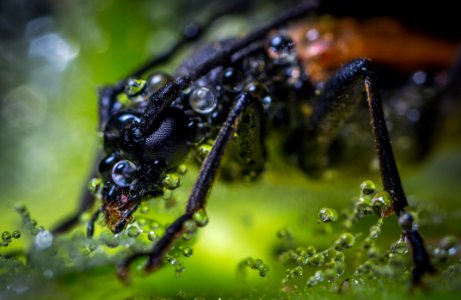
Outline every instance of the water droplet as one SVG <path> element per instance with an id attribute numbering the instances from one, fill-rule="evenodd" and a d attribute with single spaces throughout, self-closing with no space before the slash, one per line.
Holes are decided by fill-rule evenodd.
<path id="1" fill-rule="evenodd" d="M 267 52 L 269 56 L 273 59 L 274 63 L 279 64 L 285 64 L 293 61 L 296 57 L 296 50 L 294 42 L 288 34 L 283 33 L 279 33 L 279 34 L 272 36 L 269 41 L 267 45 Z"/>
<path id="2" fill-rule="evenodd" d="M 149 237 L 147 238 L 151 241 L 156 241 L 160 238 L 159 237 L 155 231 L 150 231 L 147 236 Z"/>
<path id="3" fill-rule="evenodd" d="M 446 261 L 448 257 L 448 254 L 446 250 L 438 247 L 433 250 L 433 254 L 435 258 L 442 262 Z"/>
<path id="4" fill-rule="evenodd" d="M 308 263 L 311 265 L 318 266 L 323 266 L 325 263 L 325 256 L 321 253 L 317 253 L 308 259 Z"/>
<path id="5" fill-rule="evenodd" d="M 312 255 L 316 254 L 317 251 L 315 247 L 313 246 L 308 246 L 308 248 L 307 246 L 305 250 L 306 252 L 306 256 L 314 256 Z"/>
<path id="6" fill-rule="evenodd" d="M 368 249 L 367 254 L 369 258 L 377 258 L 379 256 L 380 252 L 378 247 L 374 246 Z"/>
<path id="7" fill-rule="evenodd" d="M 163 181 L 164 187 L 170 190 L 173 190 L 180 186 L 180 177 L 173 173 L 170 173 L 165 176 Z"/>
<path id="8" fill-rule="evenodd" d="M 192 256 L 193 252 L 193 249 L 189 247 L 184 247 L 186 248 L 182 249 L 182 252 L 185 257 L 189 257 Z"/>
<path id="9" fill-rule="evenodd" d="M 94 195 L 99 191 L 102 184 L 102 182 L 100 178 L 98 177 L 94 178 L 93 178 L 89 181 L 88 186 L 89 191 Z"/>
<path id="10" fill-rule="evenodd" d="M 373 212 L 373 208 L 371 200 L 372 199 L 368 196 L 360 196 L 357 202 L 356 203 L 356 208 L 359 216 L 361 217 L 372 214 Z"/>
<path id="11" fill-rule="evenodd" d="M 403 254 L 407 254 L 408 252 L 408 246 L 407 242 L 403 239 L 401 238 L 391 246 L 391 251 L 392 253 Z"/>
<path id="12" fill-rule="evenodd" d="M 193 220 L 186 220 L 183 225 L 184 231 L 188 233 L 193 234 L 197 231 L 197 223 Z"/>
<path id="13" fill-rule="evenodd" d="M 392 201 L 391 196 L 388 192 L 384 191 L 375 194 L 372 199 L 371 202 L 374 212 L 380 217 L 387 217 L 391 215 L 393 211 Z"/>
<path id="14" fill-rule="evenodd" d="M 200 114 L 208 114 L 212 112 L 216 108 L 217 104 L 217 100 L 213 92 L 209 89 L 205 87 L 199 87 L 194 89 L 191 94 L 189 98 L 189 102 L 192 109 L 196 112 Z"/>
<path id="15" fill-rule="evenodd" d="M 162 226 L 161 225 L 158 221 L 154 220 L 151 220 L 149 224 L 149 227 L 154 230 L 158 229 Z"/>
<path id="16" fill-rule="evenodd" d="M 376 187 L 373 181 L 370 180 L 366 180 L 361 183 L 360 187 L 362 195 L 371 195 L 375 193 L 376 191 Z"/>
<path id="17" fill-rule="evenodd" d="M 335 249 L 338 250 L 347 249 L 352 247 L 355 243 L 355 238 L 353 234 L 349 233 L 343 233 L 343 235 L 342 233 L 336 242 L 335 240 Z"/>
<path id="18" fill-rule="evenodd" d="M 318 282 L 315 276 L 310 276 L 312 277 L 309 277 L 306 283 L 307 288 L 308 287 L 312 287 L 318 284 Z"/>
<path id="19" fill-rule="evenodd" d="M 456 236 L 452 235 L 448 235 L 444 237 L 443 237 L 440 242 L 440 245 L 443 249 L 448 250 L 457 246 L 458 242 L 458 240 Z"/>
<path id="20" fill-rule="evenodd" d="M 154 93 L 156 92 L 173 80 L 173 78 L 168 74 L 164 72 L 157 72 L 153 74 L 148 77 L 147 82 L 147 91 L 150 93 Z"/>
<path id="21" fill-rule="evenodd" d="M 320 221 L 321 221 L 325 223 L 329 222 L 333 222 L 337 221 L 338 217 L 338 216 L 337 212 L 333 209 L 329 208 L 323 208 L 319 211 L 319 215 Z"/>
<path id="22" fill-rule="evenodd" d="M 135 164 L 128 160 L 121 160 L 115 164 L 112 170 L 112 176 L 113 182 L 119 186 L 124 187 L 129 186 L 135 178 L 137 167 Z"/>
<path id="23" fill-rule="evenodd" d="M 130 226 L 126 229 L 127 233 L 128 236 L 134 238 L 139 236 L 141 232 L 139 228 L 137 226 L 131 225 L 133 226 Z"/>
<path id="24" fill-rule="evenodd" d="M 187 173 L 187 166 L 185 164 L 181 164 L 176 168 L 176 172 L 181 175 L 183 175 Z"/>
<path id="25" fill-rule="evenodd" d="M 53 236 L 50 232 L 45 230 L 46 231 L 42 231 L 38 232 L 35 238 L 35 242 L 36 246 L 42 249 L 48 248 L 52 245 L 53 241 Z"/>
<path id="26" fill-rule="evenodd" d="M 144 204 L 142 204 L 140 208 L 140 212 L 143 214 L 145 214 L 149 213 L 150 208 L 149 207 L 148 205 Z"/>
<path id="27" fill-rule="evenodd" d="M 136 96 L 140 94 L 142 92 L 146 85 L 146 81 L 145 80 L 129 78 L 127 82 L 125 88 L 125 92 L 128 97 Z"/>
<path id="28" fill-rule="evenodd" d="M 323 277 L 325 281 L 329 282 L 333 282 L 336 278 L 337 274 L 335 270 L 331 268 L 328 268 L 323 271 Z"/>
<path id="29" fill-rule="evenodd" d="M 296 263 L 298 266 L 302 266 L 306 264 L 306 257 L 301 255 L 296 258 Z"/>
<path id="30" fill-rule="evenodd" d="M 197 151 L 198 157 L 201 162 L 202 162 L 205 160 L 212 148 L 212 145 L 208 144 L 202 144 L 198 147 Z"/>
<path id="31" fill-rule="evenodd" d="M 12 237 L 10 232 L 9 231 L 5 231 L 2 233 L 2 237 L 3 241 L 10 242 Z"/>
<path id="32" fill-rule="evenodd" d="M 229 92 L 237 92 L 241 91 L 243 86 L 244 80 L 242 73 L 238 70 L 234 68 L 225 68 L 221 74 L 221 83 L 224 89 Z"/>
<path id="33" fill-rule="evenodd" d="M 202 208 L 194 213 L 193 216 L 193 220 L 196 222 L 197 226 L 202 227 L 206 226 L 208 224 L 209 220 L 208 216 L 204 209 Z"/>
<path id="34" fill-rule="evenodd" d="M 336 263 L 341 262 L 345 262 L 345 254 L 343 252 L 337 251 L 339 252 L 336 252 L 333 258 L 333 259 Z"/>
<path id="35" fill-rule="evenodd" d="M 293 269 L 293 274 L 296 276 L 302 276 L 303 274 L 303 268 L 300 266 L 298 266 Z"/>
<path id="36" fill-rule="evenodd" d="M 15 239 L 19 239 L 21 236 L 21 232 L 18 230 L 14 230 L 12 234 L 12 237 Z"/>

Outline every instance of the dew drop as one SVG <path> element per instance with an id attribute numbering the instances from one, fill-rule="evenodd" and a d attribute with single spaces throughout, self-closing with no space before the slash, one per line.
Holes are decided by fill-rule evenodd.
<path id="1" fill-rule="evenodd" d="M 126 229 L 127 233 L 128 236 L 134 238 L 139 236 L 141 232 L 139 228 L 137 226 L 131 225 L 133 226 L 130 226 Z"/>
<path id="2" fill-rule="evenodd" d="M 196 222 L 197 226 L 202 227 L 206 226 L 208 224 L 209 220 L 208 216 L 204 209 L 202 208 L 194 213 L 193 216 L 193 220 Z"/>
<path id="3" fill-rule="evenodd" d="M 323 271 L 323 277 L 325 281 L 329 282 L 333 282 L 336 278 L 337 274 L 335 270 L 331 268 L 328 268 Z"/>
<path id="4" fill-rule="evenodd" d="M 375 194 L 371 200 L 371 204 L 375 213 L 376 214 L 380 217 L 387 217 L 391 215 L 393 210 L 391 196 L 388 192 L 384 191 Z"/>
<path id="5" fill-rule="evenodd" d="M 333 209 L 329 208 L 322 208 L 319 212 L 319 217 L 321 222 L 327 223 L 329 222 L 333 222 L 337 221 L 338 217 L 338 216 L 337 212 Z"/>
<path id="6" fill-rule="evenodd" d="M 147 236 L 150 241 L 156 241 L 160 238 L 159 237 L 155 231 L 150 231 Z"/>
<path id="7" fill-rule="evenodd" d="M 452 235 L 448 235 L 444 237 L 443 237 L 440 242 L 440 245 L 443 249 L 448 250 L 457 246 L 458 242 L 458 240 L 456 236 Z"/>
<path id="8" fill-rule="evenodd" d="M 98 177 L 94 178 L 93 178 L 89 181 L 88 186 L 89 191 L 94 195 L 99 191 L 102 184 L 102 182 L 100 178 Z"/>
<path id="9" fill-rule="evenodd" d="M 193 220 L 186 220 L 183 225 L 184 230 L 186 233 L 193 234 L 197 231 L 197 223 Z"/>
<path id="10" fill-rule="evenodd" d="M 405 241 L 404 239 L 399 239 L 398 241 L 393 244 L 392 244 L 391 248 L 391 252 L 393 253 L 402 254 L 407 254 L 408 252 L 408 245 Z"/>
<path id="11" fill-rule="evenodd" d="M 115 184 L 119 186 L 124 187 L 129 186 L 135 178 L 135 175 L 137 168 L 135 164 L 128 160 L 121 160 L 114 165 L 112 169 L 112 178 Z"/>
<path id="12" fill-rule="evenodd" d="M 333 258 L 333 260 L 337 263 L 341 262 L 345 262 L 345 254 L 342 252 L 338 252 L 340 251 L 336 252 Z"/>
<path id="13" fill-rule="evenodd" d="M 161 226 L 161 225 L 158 221 L 154 220 L 150 221 L 149 225 L 150 229 L 155 230 L 160 228 Z"/>
<path id="14" fill-rule="evenodd" d="M 267 45 L 267 52 L 269 57 L 273 59 L 274 63 L 279 64 L 285 64 L 293 61 L 296 57 L 296 50 L 294 42 L 289 35 L 284 33 L 280 33 L 271 37 Z"/>
<path id="15" fill-rule="evenodd" d="M 208 155 L 212 148 L 213 147 L 209 144 L 202 144 L 198 147 L 197 151 L 198 157 L 200 161 L 204 161 L 205 159 Z"/>
<path id="16" fill-rule="evenodd" d="M 148 77 L 147 82 L 147 91 L 150 93 L 154 93 L 161 89 L 163 87 L 174 79 L 168 74 L 164 72 L 157 72 L 153 74 Z"/>
<path id="17" fill-rule="evenodd" d="M 335 241 L 335 249 L 338 250 L 351 248 L 355 243 L 355 238 L 353 234 L 349 233 L 346 232 L 346 233 L 341 234 L 337 241 Z"/>
<path id="18" fill-rule="evenodd" d="M 53 235 L 48 231 L 45 230 L 43 231 L 38 232 L 35 238 L 35 242 L 36 246 L 42 249 L 48 248 L 52 245 L 53 241 Z"/>
<path id="19" fill-rule="evenodd" d="M 5 231 L 2 233 L 2 237 L 3 241 L 8 242 L 10 242 L 12 237 L 10 232 L 9 231 Z"/>
<path id="20" fill-rule="evenodd" d="M 309 287 L 313 287 L 318 284 L 318 281 L 315 276 L 310 276 L 312 277 L 309 277 L 306 283 L 306 286 Z"/>
<path id="21" fill-rule="evenodd" d="M 187 166 L 185 164 L 181 164 L 176 168 L 176 172 L 181 175 L 183 175 L 187 173 Z"/>
<path id="22" fill-rule="evenodd" d="M 325 263 L 325 256 L 321 253 L 317 253 L 313 255 L 308 261 L 311 265 L 318 266 L 323 266 Z"/>
<path id="23" fill-rule="evenodd" d="M 170 190 L 173 190 L 179 187 L 180 183 L 180 179 L 178 175 L 171 173 L 166 175 L 163 181 L 164 187 Z"/>
<path id="24" fill-rule="evenodd" d="M 191 94 L 189 98 L 189 102 L 192 109 L 196 112 L 200 114 L 208 114 L 212 112 L 216 108 L 217 104 L 217 100 L 213 92 L 209 89 L 205 87 L 199 87 L 194 89 Z"/>
<path id="25" fill-rule="evenodd" d="M 300 266 L 298 266 L 293 269 L 293 274 L 296 276 L 302 276 L 303 274 L 303 268 Z"/>
<path id="26" fill-rule="evenodd" d="M 128 97 L 136 96 L 140 94 L 142 92 L 146 85 L 146 81 L 145 80 L 129 78 L 127 82 L 125 88 L 125 92 Z"/>
<path id="27" fill-rule="evenodd" d="M 192 256 L 193 252 L 193 249 L 189 247 L 184 247 L 186 248 L 182 249 L 182 252 L 185 257 L 189 257 Z"/>
<path id="28" fill-rule="evenodd" d="M 12 237 L 15 239 L 19 239 L 21 236 L 21 232 L 18 230 L 14 230 L 12 233 Z"/>
<path id="29" fill-rule="evenodd" d="M 360 187 L 362 195 L 371 195 L 375 193 L 376 191 L 376 187 L 374 183 L 370 180 L 366 180 L 361 183 Z"/>
<path id="30" fill-rule="evenodd" d="M 145 214 L 149 213 L 150 208 L 149 207 L 148 205 L 144 204 L 142 204 L 140 208 L 140 212 L 143 214 Z"/>

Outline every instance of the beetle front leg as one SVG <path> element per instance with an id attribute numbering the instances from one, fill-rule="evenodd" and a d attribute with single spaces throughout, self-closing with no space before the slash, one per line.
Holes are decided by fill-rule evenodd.
<path id="1" fill-rule="evenodd" d="M 241 120 L 241 115 L 247 113 L 258 119 L 262 120 L 263 114 L 263 108 L 260 100 L 247 91 L 238 96 L 235 103 L 218 135 L 210 152 L 204 161 L 201 167 L 198 178 L 192 190 L 186 205 L 185 213 L 174 221 L 167 229 L 165 233 L 160 240 L 156 243 L 151 251 L 143 253 L 135 253 L 123 261 L 119 268 L 118 273 L 119 277 L 126 280 L 128 276 L 128 266 L 136 259 L 144 256 L 148 257 L 147 263 L 145 267 L 146 271 L 152 271 L 158 268 L 162 265 L 164 257 L 175 240 L 180 237 L 184 230 L 184 223 L 189 220 L 193 220 L 193 215 L 200 210 L 205 208 L 206 200 L 217 174 L 218 168 L 221 162 L 226 148 L 232 138 L 233 134 L 237 129 Z M 261 126 L 256 128 L 259 130 L 264 131 Z"/>

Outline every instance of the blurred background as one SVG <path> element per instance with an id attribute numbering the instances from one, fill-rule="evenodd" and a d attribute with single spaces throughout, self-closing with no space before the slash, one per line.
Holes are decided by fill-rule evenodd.
<path id="1" fill-rule="evenodd" d="M 161 52 L 176 40 L 184 24 L 194 20 L 203 20 L 216 3 L 212 1 L 158 1 L 72 0 L 64 1 L 42 0 L 2 0 L 0 6 L 0 230 L 12 230 L 19 227 L 20 219 L 12 207 L 18 203 L 25 204 L 40 225 L 50 228 L 76 208 L 79 194 L 86 181 L 95 151 L 100 145 L 97 129 L 97 87 L 116 82 L 153 54 Z M 210 223 L 195 246 L 194 261 L 189 262 L 191 269 L 172 291 L 189 279 L 189 287 L 193 289 L 194 271 L 201 270 L 204 279 L 219 283 L 219 275 L 228 279 L 216 286 L 232 292 L 231 280 L 237 263 L 248 255 L 270 258 L 277 242 L 276 232 L 286 226 L 301 227 L 315 224 L 318 211 L 323 206 L 345 205 L 359 193 L 359 185 L 362 180 L 370 178 L 379 183 L 379 173 L 368 173 L 358 178 L 349 178 L 338 173 L 325 182 L 310 181 L 297 169 L 289 166 L 284 158 L 273 155 L 266 175 L 255 185 L 218 183 L 213 190 L 209 207 Z M 423 203 L 434 203 L 446 210 L 452 210 L 451 221 L 440 228 L 426 228 L 429 242 L 449 230 L 459 237 L 461 232 L 459 208 L 461 165 L 459 130 L 459 103 L 449 119 L 450 129 L 440 133 L 433 153 L 422 162 L 409 165 L 402 161 L 403 178 L 408 195 L 413 196 Z M 277 10 L 276 1 L 265 1 L 252 13 L 251 25 L 245 16 L 226 16 L 218 21 L 207 39 L 236 35 L 265 20 Z M 436 14 L 431 30 L 454 39 L 460 34 L 451 27 L 452 19 Z M 196 171 L 193 167 L 184 180 L 184 188 L 178 192 L 178 198 L 186 198 Z M 182 52 L 172 63 L 161 68 L 170 72 L 191 49 Z M 22 239 L 12 244 L 10 249 L 22 248 L 28 240 Z M 409 22 L 428 25 L 423 19 L 410 17 Z M 335 9 L 344 8 L 345 1 L 336 1 Z M 166 283 L 174 277 L 170 272 L 163 279 Z M 353 9 L 364 8 L 357 3 Z M 315 237 L 315 232 L 309 232 L 308 236 Z"/>

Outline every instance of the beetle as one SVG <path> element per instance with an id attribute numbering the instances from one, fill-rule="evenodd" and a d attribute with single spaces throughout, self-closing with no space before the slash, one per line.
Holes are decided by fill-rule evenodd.
<path id="1" fill-rule="evenodd" d="M 103 87 L 99 94 L 99 128 L 104 138 L 104 154 L 97 157 L 92 176 L 98 176 L 102 183 L 100 190 L 102 205 L 92 216 L 87 229 L 89 238 L 93 235 L 95 222 L 102 213 L 107 225 L 115 233 L 122 231 L 142 201 L 162 195 L 169 183 L 165 175 L 175 170 L 197 146 L 207 140 L 212 140 L 212 146 L 201 166 L 198 177 L 187 202 L 185 212 L 171 224 L 149 252 L 134 254 L 124 260 L 119 269 L 119 276 L 126 279 L 129 265 L 138 257 L 147 256 L 146 270 L 152 271 L 162 265 L 164 257 L 176 239 L 186 230 L 185 224 L 205 209 L 206 200 L 216 177 L 226 149 L 232 147 L 229 177 L 255 179 L 263 172 L 266 160 L 265 139 L 270 130 L 289 128 L 291 134 L 286 143 L 288 148 L 297 159 L 297 163 L 309 176 L 318 177 L 327 164 L 327 152 L 337 135 L 339 129 L 364 99 L 367 104 L 384 188 L 392 197 L 393 211 L 397 217 L 403 234 L 413 250 L 413 284 L 420 284 L 423 274 L 435 272 L 420 234 L 410 214 L 404 211 L 408 204 L 400 179 L 383 111 L 373 63 L 382 63 L 394 68 L 414 69 L 420 67 L 449 68 L 456 56 L 457 45 L 408 32 L 388 20 L 373 24 L 378 27 L 366 33 L 359 32 L 363 26 L 348 19 L 339 19 L 337 24 L 328 24 L 327 35 L 339 29 L 338 36 L 332 42 L 321 36 L 321 22 L 307 24 L 302 18 L 325 10 L 323 5 L 314 1 L 302 1 L 267 24 L 241 38 L 219 41 L 206 46 L 184 61 L 173 77 L 162 73 L 155 73 L 144 80 L 138 79 L 163 62 L 171 58 L 182 45 L 198 40 L 210 21 L 202 27 L 195 25 L 187 26 L 182 39 L 170 49 L 114 85 Z M 371 40 L 376 34 L 389 26 L 396 30 L 385 31 L 389 38 L 414 43 L 415 50 L 430 43 L 440 51 L 425 51 L 418 57 L 412 57 L 413 50 L 401 61 L 397 49 L 387 46 L 388 53 L 372 52 L 373 46 L 379 45 L 380 39 Z M 77 223 L 81 213 L 90 209 L 96 197 L 88 191 L 83 194 L 78 212 L 54 229 L 54 233 L 64 232 Z M 238 11 L 236 2 L 218 12 L 211 20 L 231 11 Z M 365 43 L 363 51 L 356 44 L 361 42 Z M 347 31 L 355 34 L 350 41 Z M 350 47 L 337 47 L 343 42 Z"/>

